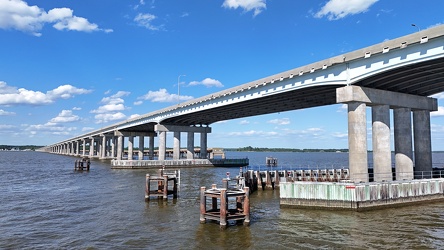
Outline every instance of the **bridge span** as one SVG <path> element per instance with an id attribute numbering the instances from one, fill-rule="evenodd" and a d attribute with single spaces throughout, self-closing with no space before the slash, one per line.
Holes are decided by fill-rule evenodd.
<path id="1" fill-rule="evenodd" d="M 428 96 L 444 91 L 444 24 L 435 27 L 391 40 L 274 75 L 136 117 L 47 146 L 45 150 L 54 153 L 77 155 L 86 155 L 86 148 L 91 148 L 87 154 L 92 157 L 122 159 L 124 144 L 124 137 L 128 137 L 127 150 L 132 153 L 134 137 L 139 137 L 139 158 L 143 159 L 145 137 L 149 138 L 149 153 L 151 158 L 154 153 L 154 141 L 157 137 L 159 150 L 157 160 L 165 161 L 166 149 L 166 134 L 170 132 L 174 133 L 173 160 L 180 160 L 180 147 L 181 133 L 187 133 L 187 160 L 194 159 L 194 134 L 200 133 L 200 155 L 205 158 L 207 154 L 207 134 L 211 132 L 211 124 L 219 121 L 341 103 L 348 104 L 349 166 L 351 180 L 357 182 L 368 182 L 366 107 L 371 107 L 374 174 L 375 181 L 391 180 L 390 117 L 390 109 L 393 109 L 396 179 L 401 180 L 413 179 L 413 171 L 428 171 L 432 169 L 431 153 L 430 112 L 437 110 L 437 100 Z"/>

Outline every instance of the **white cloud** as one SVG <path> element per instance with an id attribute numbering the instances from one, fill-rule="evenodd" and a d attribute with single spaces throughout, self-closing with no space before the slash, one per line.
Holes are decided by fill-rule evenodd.
<path id="1" fill-rule="evenodd" d="M 290 124 L 290 119 L 288 118 L 284 118 L 280 119 L 276 119 L 270 120 L 266 123 L 268 123 L 280 125 L 286 125 Z"/>
<path id="2" fill-rule="evenodd" d="M 130 92 L 123 91 L 119 91 L 115 94 L 107 97 L 102 98 L 101 103 L 103 104 L 96 109 L 89 112 L 95 114 L 96 123 L 104 123 L 117 120 L 125 119 L 127 117 L 121 111 L 125 110 L 124 101 L 121 97 L 128 96 Z"/>
<path id="3" fill-rule="evenodd" d="M 73 10 L 66 8 L 56 8 L 52 9 L 47 12 L 35 5 L 30 7 L 24 0 L 0 0 L 0 29 L 14 29 L 37 36 L 41 36 L 40 31 L 46 23 L 54 23 L 53 28 L 60 30 L 70 30 L 88 32 L 97 31 L 112 32 L 112 29 L 100 29 L 97 24 L 91 23 L 86 19 L 82 17 L 73 16 Z"/>
<path id="4" fill-rule="evenodd" d="M 266 0 L 225 0 L 222 6 L 226 8 L 230 8 L 235 9 L 240 8 L 244 9 L 245 12 L 254 11 L 254 16 L 255 16 L 259 14 L 265 9 L 266 9 Z"/>
<path id="5" fill-rule="evenodd" d="M 144 27 L 150 30 L 158 30 L 161 28 L 158 26 L 156 26 L 151 23 L 157 18 L 156 16 L 152 14 L 146 13 L 144 14 L 140 13 L 134 18 L 134 22 L 139 26 Z"/>
<path id="6" fill-rule="evenodd" d="M 203 85 L 207 87 L 221 87 L 225 86 L 219 81 L 211 78 L 205 78 L 205 79 L 199 82 L 200 81 L 193 81 L 189 83 L 189 86 Z"/>
<path id="7" fill-rule="evenodd" d="M 60 86 L 53 90 L 48 91 L 45 93 L 38 91 L 29 90 L 22 88 L 16 89 L 18 88 L 7 86 L 6 82 L 0 82 L 0 105 L 18 105 L 22 104 L 39 105 L 51 104 L 56 100 L 61 98 L 65 99 L 73 97 L 74 95 L 87 94 L 92 91 L 84 89 L 75 87 L 70 85 L 64 85 Z"/>
<path id="8" fill-rule="evenodd" d="M 227 133 L 231 136 L 250 136 L 248 137 L 255 136 L 276 136 L 280 134 L 278 133 L 273 131 L 269 132 L 261 131 L 252 130 L 248 131 L 238 132 L 233 132 Z"/>
<path id="9" fill-rule="evenodd" d="M 246 120 L 243 120 L 238 123 L 241 125 L 245 125 L 250 123 L 250 122 Z"/>
<path id="10" fill-rule="evenodd" d="M 122 120 L 126 118 L 126 117 L 127 116 L 120 112 L 116 112 L 118 113 L 99 114 L 95 115 L 96 123 L 105 123 L 111 121 Z"/>
<path id="11" fill-rule="evenodd" d="M 0 116 L 7 116 L 14 115 L 17 113 L 11 112 L 10 112 L 0 109 Z"/>
<path id="12" fill-rule="evenodd" d="M 82 132 L 86 131 L 90 131 L 96 129 L 92 127 L 83 127 L 82 130 Z"/>
<path id="13" fill-rule="evenodd" d="M 3 131 L 3 130 L 12 129 L 16 127 L 17 126 L 12 125 L 0 124 L 0 131 L 4 132 Z"/>
<path id="14" fill-rule="evenodd" d="M 53 123 L 63 123 L 72 122 L 80 120 L 80 117 L 76 115 L 73 114 L 71 110 L 62 110 L 58 115 L 57 117 L 51 119 L 50 122 Z"/>
<path id="15" fill-rule="evenodd" d="M 55 135 L 70 135 L 70 133 L 77 130 L 77 128 L 75 127 L 68 127 L 57 125 L 56 123 L 48 122 L 49 123 L 43 124 L 29 125 L 28 127 L 24 129 L 26 131 L 30 133 L 30 135 L 34 135 L 38 133 L 36 132 L 43 133 L 49 133 Z"/>
<path id="16" fill-rule="evenodd" d="M 366 12 L 370 7 L 379 0 L 329 0 L 314 16 L 317 18 L 321 18 L 325 16 L 330 20 L 337 20 L 345 17 L 349 15 L 353 15 Z"/>
<path id="17" fill-rule="evenodd" d="M 138 98 L 138 100 L 147 100 L 153 102 L 173 102 L 184 101 L 193 99 L 193 97 L 191 96 L 187 96 L 181 95 L 180 97 L 176 94 L 169 94 L 166 89 L 161 88 L 163 89 L 159 89 L 159 91 L 150 91 L 146 94 Z"/>

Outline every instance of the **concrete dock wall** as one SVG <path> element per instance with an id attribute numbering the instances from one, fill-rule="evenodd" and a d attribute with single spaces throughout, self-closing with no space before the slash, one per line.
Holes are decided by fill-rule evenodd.
<path id="1" fill-rule="evenodd" d="M 437 179 L 425 179 L 419 180 L 373 183 L 362 183 L 358 184 L 352 183 L 337 183 L 315 182 L 294 182 L 280 183 L 280 203 L 282 207 L 290 206 L 291 207 L 309 208 L 330 209 L 341 209 L 361 211 L 386 207 L 406 205 L 418 202 L 427 202 L 440 200 L 444 200 L 444 177 Z"/>

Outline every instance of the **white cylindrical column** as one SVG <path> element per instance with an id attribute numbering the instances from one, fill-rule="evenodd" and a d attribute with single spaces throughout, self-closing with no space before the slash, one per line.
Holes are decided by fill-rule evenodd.
<path id="1" fill-rule="evenodd" d="M 385 181 L 392 181 L 391 155 L 390 138 L 390 110 L 389 105 L 376 105 L 372 107 L 372 134 L 373 156 L 373 173 L 374 181 L 378 182 Z"/>
<path id="2" fill-rule="evenodd" d="M 180 139 L 181 134 L 180 131 L 174 131 L 174 136 L 173 153 L 173 160 L 177 160 L 180 159 L 180 143 L 181 137 Z"/>
<path id="3" fill-rule="evenodd" d="M 129 136 L 128 139 L 128 160 L 132 160 L 133 158 L 133 146 L 134 138 L 133 136 Z"/>
<path id="4" fill-rule="evenodd" d="M 349 151 L 349 162 L 350 180 L 357 182 L 368 182 L 368 171 L 367 148 L 367 141 L 366 118 L 366 104 L 359 102 L 349 102 L 348 105 L 348 129 Z"/>
<path id="5" fill-rule="evenodd" d="M 161 160 L 165 160 L 166 148 L 166 131 L 159 131 L 159 154 L 158 159 Z"/>
<path id="6" fill-rule="evenodd" d="M 144 136 L 139 136 L 139 145 L 138 160 L 143 160 L 144 148 Z"/>
<path id="7" fill-rule="evenodd" d="M 117 138 L 117 152 L 116 159 L 118 160 L 122 160 L 123 150 L 122 151 L 123 147 L 123 136 L 119 135 Z"/>

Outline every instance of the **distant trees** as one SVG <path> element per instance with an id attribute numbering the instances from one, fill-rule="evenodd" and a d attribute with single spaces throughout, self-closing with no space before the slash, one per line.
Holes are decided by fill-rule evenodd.
<path id="1" fill-rule="evenodd" d="M 15 146 L 13 145 L 0 145 L 0 150 L 30 150 L 34 151 L 34 150 L 42 147 L 44 146 L 28 145 Z"/>
<path id="2" fill-rule="evenodd" d="M 303 149 L 283 148 L 266 148 L 256 147 L 246 146 L 248 147 L 244 147 L 235 149 L 224 149 L 228 151 L 232 151 L 255 152 L 348 152 L 348 149 Z"/>

